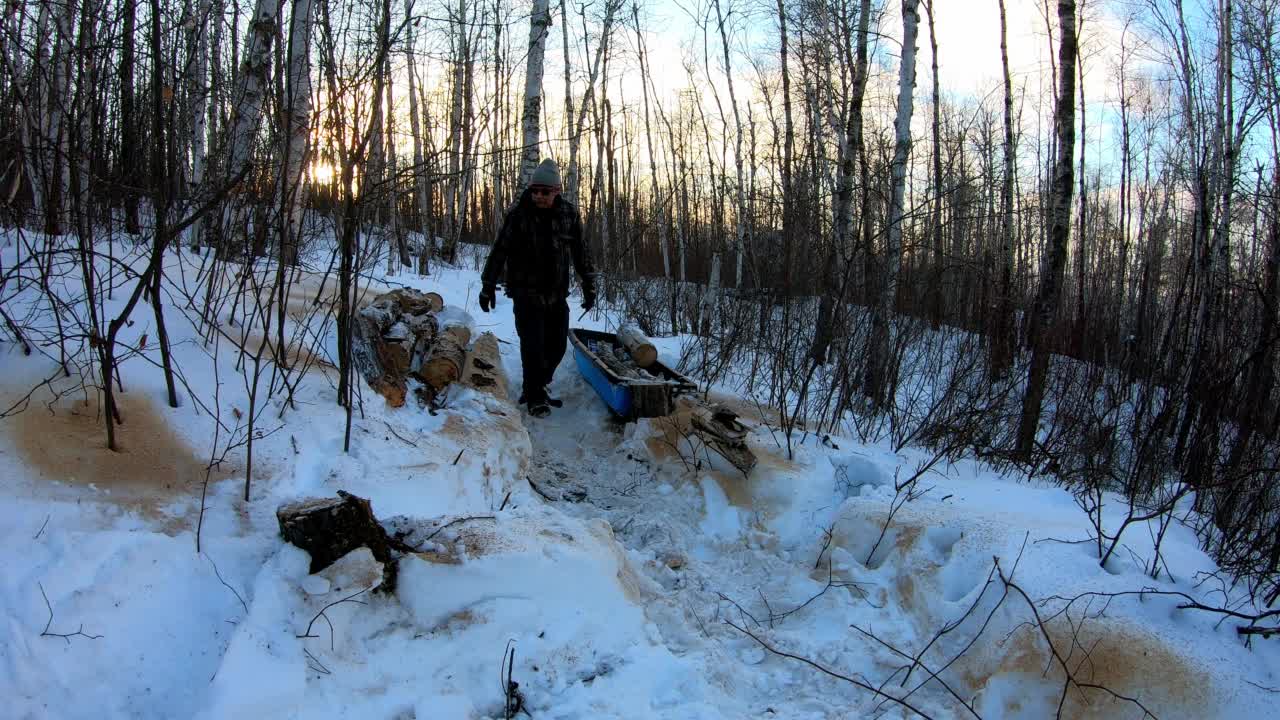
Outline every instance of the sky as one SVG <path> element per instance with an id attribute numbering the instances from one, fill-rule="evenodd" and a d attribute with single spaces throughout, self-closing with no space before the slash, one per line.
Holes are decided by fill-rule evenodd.
<path id="1" fill-rule="evenodd" d="M 964 106 L 983 101 L 988 107 L 999 108 L 1002 94 L 999 0 L 934 0 L 934 22 L 938 45 L 940 86 L 945 99 Z M 1077 15 L 1084 18 L 1080 57 L 1084 69 L 1085 109 L 1086 135 L 1087 160 L 1095 169 L 1112 165 L 1118 140 L 1117 74 L 1122 42 L 1132 51 L 1138 40 L 1135 29 L 1126 30 L 1122 4 L 1095 0 L 1077 3 Z M 1056 57 L 1057 47 L 1049 45 L 1044 14 L 1050 13 L 1056 26 L 1056 2 L 1043 0 L 1006 0 L 1009 62 L 1015 97 L 1015 113 L 1020 116 L 1023 134 L 1047 140 L 1052 128 L 1050 90 L 1055 81 L 1049 67 L 1051 51 Z M 691 48 L 701 56 L 701 32 L 690 16 L 700 6 L 709 6 L 712 0 L 652 0 L 641 7 L 658 92 L 672 96 L 687 86 L 687 77 L 678 59 Z M 901 0 L 873 0 L 873 6 L 881 9 L 873 50 L 880 63 L 873 67 L 873 96 L 868 99 L 872 112 L 893 113 L 902 35 Z M 735 42 L 734 64 L 744 82 L 755 73 L 745 59 L 751 54 L 776 64 L 778 41 L 776 6 L 771 0 L 722 0 L 722 7 L 747 16 L 743 33 Z M 926 135 L 932 99 L 931 53 L 926 16 L 921 2 L 917 57 L 914 125 L 916 138 Z M 710 53 L 720 53 L 713 26 Z M 723 102 L 728 94 L 722 83 L 717 83 Z M 741 84 L 738 91 L 739 103 L 745 102 Z M 662 72 L 663 59 L 669 68 Z"/>
<path id="2" fill-rule="evenodd" d="M 997 103 L 1001 87 L 1000 24 L 998 0 L 933 0 L 942 95 L 956 101 L 989 99 Z M 641 14 L 658 93 L 672 96 L 689 85 L 680 58 L 691 50 L 701 54 L 701 33 L 690 15 L 710 0 L 654 0 L 644 4 Z M 1092 2 L 1077 10 L 1085 17 L 1082 52 L 1091 137 L 1105 137 L 1110 129 L 1106 104 L 1117 96 L 1114 67 L 1118 64 L 1124 23 L 1111 3 Z M 1015 94 L 1026 94 L 1021 109 L 1026 130 L 1035 132 L 1036 100 L 1052 81 L 1048 67 L 1050 47 L 1046 33 L 1044 0 L 1006 0 L 1009 59 Z M 722 0 L 724 9 L 749 19 L 737 22 L 746 31 L 737 39 L 733 62 L 744 82 L 754 73 L 746 61 L 748 54 L 766 57 L 776 63 L 778 40 L 776 8 L 764 0 Z M 879 72 L 881 79 L 896 88 L 897 61 L 901 51 L 902 24 L 899 1 L 875 2 L 883 11 L 879 19 Z M 931 51 L 923 2 L 917 52 L 916 118 L 921 118 L 932 94 Z M 721 51 L 713 27 L 710 51 L 715 56 Z M 1056 21 L 1056 3 L 1050 2 L 1048 9 Z M 740 102 L 745 102 L 741 84 L 738 91 Z M 633 83 L 623 79 L 624 90 Z M 638 80 L 633 87 L 639 93 Z"/>

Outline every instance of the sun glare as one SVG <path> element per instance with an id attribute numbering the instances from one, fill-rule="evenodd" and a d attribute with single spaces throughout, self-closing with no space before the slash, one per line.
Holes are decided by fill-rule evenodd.
<path id="1" fill-rule="evenodd" d="M 317 162 L 312 164 L 310 171 L 310 176 L 313 183 L 323 185 L 331 184 L 335 178 L 335 170 L 333 166 L 326 162 Z"/>

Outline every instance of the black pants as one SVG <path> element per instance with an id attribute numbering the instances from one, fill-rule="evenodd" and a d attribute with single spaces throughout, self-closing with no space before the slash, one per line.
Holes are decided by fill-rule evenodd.
<path id="1" fill-rule="evenodd" d="M 525 400 L 531 404 L 547 400 L 545 387 L 550 384 L 555 371 L 566 351 L 569 322 L 569 308 L 566 300 L 562 299 L 548 303 L 535 299 L 516 299 L 513 304 L 516 328 L 520 339 L 520 351 L 523 368 L 523 383 Z"/>

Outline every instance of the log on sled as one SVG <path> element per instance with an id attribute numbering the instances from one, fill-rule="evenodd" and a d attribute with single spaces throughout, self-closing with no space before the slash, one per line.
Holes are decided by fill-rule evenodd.
<path id="1" fill-rule="evenodd" d="M 681 394 L 695 392 L 698 386 L 692 380 L 654 359 L 650 365 L 643 368 L 628 360 L 629 355 L 616 334 L 583 329 L 572 329 L 568 335 L 579 371 L 615 415 L 624 419 L 665 416 L 673 412 L 675 399 Z"/>

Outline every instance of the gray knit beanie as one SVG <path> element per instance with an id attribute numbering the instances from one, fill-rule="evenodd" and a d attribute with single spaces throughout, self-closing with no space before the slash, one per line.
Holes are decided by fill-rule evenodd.
<path id="1" fill-rule="evenodd" d="M 561 187 L 561 177 L 557 163 L 552 158 L 544 158 L 537 167 L 531 176 L 530 185 L 540 185 L 554 187 L 558 188 Z"/>

